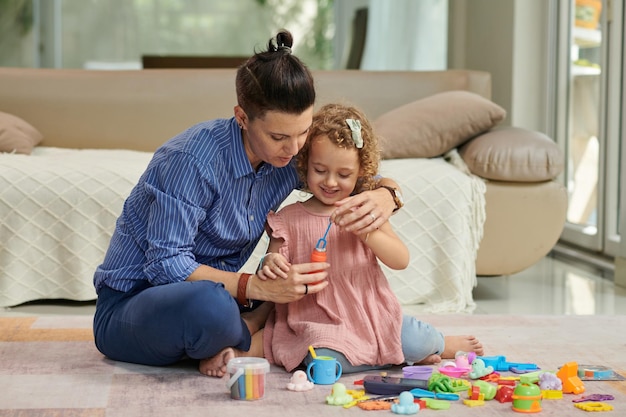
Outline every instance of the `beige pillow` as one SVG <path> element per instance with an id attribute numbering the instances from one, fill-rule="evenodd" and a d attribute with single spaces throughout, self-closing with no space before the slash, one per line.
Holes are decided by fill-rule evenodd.
<path id="1" fill-rule="evenodd" d="M 553 179 L 559 175 L 564 168 L 564 158 L 563 153 L 556 143 L 545 134 L 520 128 L 508 127 L 499 128 L 476 137 L 459 148 L 459 153 L 472 173 L 486 179 L 517 182 L 539 182 Z"/>
<path id="2" fill-rule="evenodd" d="M 374 120 L 373 125 L 381 139 L 382 159 L 403 158 L 426 158 L 437 157 L 462 144 L 477 134 L 487 131 L 503 120 L 506 115 L 506 111 L 495 103 L 477 94 L 466 91 L 450 91 L 433 95 L 404 105 L 386 113 Z"/>
<path id="3" fill-rule="evenodd" d="M 30 154 L 33 148 L 41 142 L 43 138 L 42 134 L 34 127 L 22 119 L 9 113 L 0 112 L 0 152 Z"/>

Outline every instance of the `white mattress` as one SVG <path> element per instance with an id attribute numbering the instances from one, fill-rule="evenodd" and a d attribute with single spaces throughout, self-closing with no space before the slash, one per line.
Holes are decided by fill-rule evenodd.
<path id="1" fill-rule="evenodd" d="M 38 299 L 65 299 L 82 301 L 96 299 L 92 281 L 94 270 L 103 259 L 116 221 L 125 199 L 150 160 L 152 153 L 121 150 L 79 150 L 43 147 L 36 147 L 31 155 L 0 154 L 0 306 L 11 306 Z"/>

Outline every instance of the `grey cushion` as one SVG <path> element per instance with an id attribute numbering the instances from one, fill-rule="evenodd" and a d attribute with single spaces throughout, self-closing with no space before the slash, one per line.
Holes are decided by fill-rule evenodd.
<path id="1" fill-rule="evenodd" d="M 504 128 L 498 128 L 478 136 L 467 142 L 459 148 L 459 153 L 472 173 L 486 179 L 517 182 L 539 182 L 553 179 L 561 173 L 564 167 L 564 158 L 563 153 L 553 140 L 542 133 L 520 128 L 508 127 Z"/>
<path id="2" fill-rule="evenodd" d="M 462 144 L 474 136 L 488 130 L 496 125 L 505 118 L 506 112 L 503 108 L 479 95 L 471 92 L 454 90 L 437 94 L 403 105 L 380 116 L 372 123 L 376 133 L 381 137 L 382 159 L 403 158 L 426 158 L 437 157 Z"/>

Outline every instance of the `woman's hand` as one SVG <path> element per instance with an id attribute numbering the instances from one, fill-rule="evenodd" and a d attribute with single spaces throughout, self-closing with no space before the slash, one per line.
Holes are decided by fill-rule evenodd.
<path id="1" fill-rule="evenodd" d="M 330 265 L 327 263 L 322 262 L 320 263 L 308 263 L 291 265 L 288 271 L 286 279 L 275 279 L 263 280 L 256 276 L 250 278 L 247 297 L 251 299 L 270 301 L 277 303 L 287 303 L 299 300 L 305 296 L 319 292 L 328 286 L 328 282 L 326 279 L 328 274 L 326 270 Z"/>
<path id="2" fill-rule="evenodd" d="M 335 203 L 338 207 L 331 215 L 331 220 L 340 227 L 345 230 L 360 235 L 372 232 L 376 230 L 388 220 L 396 207 L 395 201 L 388 190 L 384 188 L 380 188 L 370 191 L 365 191 L 353 196 L 346 198 Z"/>
<path id="3" fill-rule="evenodd" d="M 268 253 L 263 257 L 262 266 L 257 272 L 257 275 L 259 279 L 263 280 L 280 278 L 287 279 L 289 270 L 291 265 L 284 256 L 279 253 Z"/>

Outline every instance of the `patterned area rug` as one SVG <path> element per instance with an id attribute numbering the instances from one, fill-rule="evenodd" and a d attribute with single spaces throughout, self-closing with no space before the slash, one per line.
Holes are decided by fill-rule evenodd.
<path id="1" fill-rule="evenodd" d="M 41 416 L 106 417 L 175 416 L 271 416 L 370 415 L 359 407 L 345 408 L 325 404 L 325 397 L 330 394 L 330 386 L 315 386 L 311 391 L 293 392 L 285 389 L 291 375 L 273 366 L 266 379 L 265 397 L 257 401 L 232 400 L 223 379 L 208 378 L 199 374 L 195 363 L 188 362 L 165 368 L 156 368 L 109 361 L 94 348 L 90 316 L 0 317 L 0 416 L 10 417 Z M 565 363 L 574 362 L 591 366 L 605 366 L 626 377 L 626 316 L 515 316 L 493 315 L 434 315 L 425 318 L 446 334 L 473 334 L 479 337 L 487 349 L 486 355 L 504 355 L 509 362 L 536 363 L 544 370 L 556 370 Z M 616 398 L 605 403 L 612 405 L 614 416 L 626 416 L 626 380 L 598 381 L 584 381 L 585 391 L 582 395 L 611 394 Z M 482 416 L 518 415 L 510 404 L 492 400 L 479 407 L 469 407 L 458 401 L 452 403 L 448 411 L 439 411 L 437 415 Z M 541 416 L 582 416 L 583 411 L 575 408 L 573 400 L 582 396 L 566 393 L 561 400 L 542 400 Z M 365 374 L 344 375 L 340 380 L 349 389 L 359 388 L 352 384 Z M 389 376 L 401 376 L 401 367 L 388 369 Z M 419 413 L 434 414 L 430 409 Z"/>

